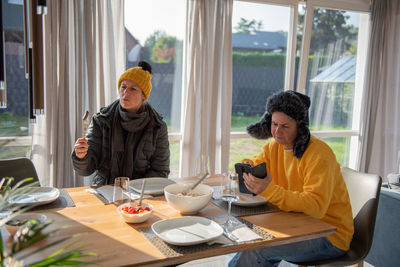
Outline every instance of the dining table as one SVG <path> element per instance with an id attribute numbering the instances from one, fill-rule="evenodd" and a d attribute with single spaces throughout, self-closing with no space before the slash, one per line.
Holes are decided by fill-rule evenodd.
<path id="1" fill-rule="evenodd" d="M 205 244 L 193 245 L 181 249 L 166 251 L 161 248 L 169 247 L 164 244 L 158 244 L 148 236 L 153 223 L 161 220 L 185 216 L 170 206 L 163 195 L 143 200 L 153 206 L 153 211 L 149 219 L 141 224 L 127 223 L 120 217 L 114 204 L 105 205 L 98 197 L 88 191 L 88 187 L 65 188 L 75 206 L 34 210 L 46 215 L 48 219 L 53 220 L 49 230 L 60 229 L 57 234 L 42 241 L 41 246 L 65 237 L 71 238 L 55 246 L 60 248 L 76 240 L 75 247 L 83 247 L 83 252 L 92 252 L 98 255 L 79 259 L 83 261 L 96 262 L 96 266 L 167 266 L 179 264 L 194 260 L 254 249 L 282 245 L 326 236 L 336 231 L 335 227 L 320 220 L 301 213 L 293 212 L 285 212 L 278 209 L 272 212 L 241 216 L 247 223 L 254 226 L 273 237 L 246 242 L 233 243 L 228 245 L 209 245 Z M 226 214 L 226 211 L 211 201 L 207 206 L 194 216 L 213 218 Z M 54 251 L 54 247 L 31 256 L 28 260 L 33 261 L 43 257 Z M 214 186 L 218 184 L 218 177 L 214 176 L 206 179 L 202 182 Z M 196 178 L 176 179 L 175 182 L 191 182 Z"/>

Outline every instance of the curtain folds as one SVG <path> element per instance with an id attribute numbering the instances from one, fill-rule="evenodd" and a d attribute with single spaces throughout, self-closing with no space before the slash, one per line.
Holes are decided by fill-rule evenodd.
<path id="1" fill-rule="evenodd" d="M 400 1 L 394 0 L 374 0 L 372 5 L 371 16 L 371 32 L 366 75 L 361 124 L 360 147 L 360 154 L 358 164 L 360 170 L 366 172 L 379 174 L 384 178 L 391 172 L 400 172 L 399 168 L 400 160 L 400 92 L 400 28 L 396 26 L 400 24 Z"/>
<path id="2" fill-rule="evenodd" d="M 183 94 L 182 141 L 180 167 L 180 176 L 187 176 L 195 175 L 195 169 L 196 159 L 203 155 L 209 155 L 211 173 L 220 173 L 228 170 L 229 155 L 230 119 L 232 100 L 232 11 L 233 0 L 213 0 L 199 1 L 189 0 L 187 8 L 188 23 L 185 42 L 185 54 L 183 80 L 183 88 L 188 89 Z"/>
<path id="3" fill-rule="evenodd" d="M 45 17 L 44 23 L 45 91 L 45 114 L 37 117 L 37 122 L 33 127 L 33 140 L 31 158 L 37 170 L 42 186 L 71 187 L 83 185 L 83 180 L 74 173 L 70 157 L 76 139 L 82 136 L 82 116 L 87 109 L 92 115 L 101 107 L 107 105 L 117 98 L 117 78 L 125 69 L 124 0 L 70 0 L 48 1 L 48 13 Z"/>

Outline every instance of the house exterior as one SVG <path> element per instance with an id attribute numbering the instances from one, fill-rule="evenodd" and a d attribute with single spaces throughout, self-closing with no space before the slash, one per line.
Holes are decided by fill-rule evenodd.
<path id="1" fill-rule="evenodd" d="M 242 52 L 250 52 L 273 53 L 285 53 L 287 44 L 287 38 L 283 32 L 274 32 L 258 31 L 254 31 L 249 33 L 232 33 L 232 47 L 233 51 Z"/>

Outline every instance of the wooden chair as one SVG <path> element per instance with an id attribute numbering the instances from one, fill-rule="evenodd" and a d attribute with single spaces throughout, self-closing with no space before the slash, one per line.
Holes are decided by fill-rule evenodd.
<path id="1" fill-rule="evenodd" d="M 32 182 L 36 182 L 35 181 L 39 182 L 39 179 L 35 168 L 31 160 L 27 158 L 15 158 L 11 159 L 0 159 L 0 180 L 4 177 L 13 177 L 14 179 L 13 183 L 11 184 L 12 186 L 16 184 L 19 181 L 23 179 L 32 177 L 33 178 Z"/>
<path id="2" fill-rule="evenodd" d="M 382 181 L 381 176 L 359 172 L 346 167 L 342 167 L 342 172 L 349 194 L 352 207 L 354 222 L 354 234 L 350 246 L 350 250 L 344 255 L 340 257 L 332 259 L 308 262 L 291 262 L 300 266 L 345 266 L 352 265 L 363 266 L 363 260 L 368 254 L 372 244 L 380 192 Z"/>

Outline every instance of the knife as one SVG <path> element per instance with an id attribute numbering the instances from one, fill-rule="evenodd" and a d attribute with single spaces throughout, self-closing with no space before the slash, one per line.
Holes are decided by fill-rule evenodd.
<path id="1" fill-rule="evenodd" d="M 111 204 L 111 202 L 107 200 L 104 196 L 99 193 L 99 192 L 92 188 L 88 188 L 87 190 L 86 188 L 86 191 L 95 195 L 99 200 L 103 202 L 103 204 Z"/>
<path id="2" fill-rule="evenodd" d="M 237 238 L 232 234 L 228 232 L 225 228 L 223 228 L 223 232 L 224 236 L 225 236 L 229 239 L 234 242 L 237 242 L 238 238 Z"/>

